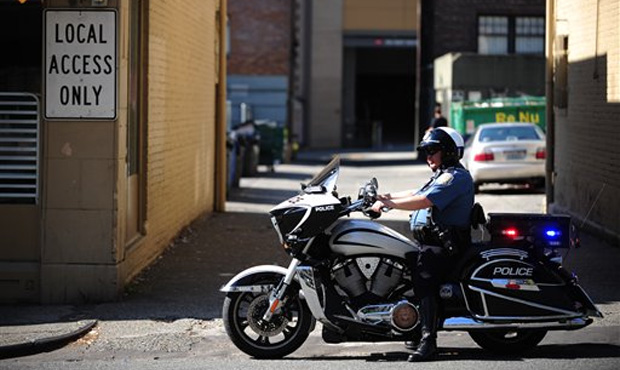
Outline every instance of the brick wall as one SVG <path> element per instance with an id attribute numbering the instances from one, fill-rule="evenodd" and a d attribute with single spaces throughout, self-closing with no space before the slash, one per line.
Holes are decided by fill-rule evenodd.
<path id="1" fill-rule="evenodd" d="M 148 121 L 147 186 L 147 211 L 148 231 L 141 251 L 135 254 L 137 260 L 132 263 L 138 269 L 163 250 L 180 230 L 202 213 L 213 209 L 214 197 L 216 70 L 216 2 L 192 1 L 183 1 L 183 7 L 176 3 L 150 1 Z"/>
<path id="2" fill-rule="evenodd" d="M 478 15 L 526 15 L 545 16 L 545 0 L 504 0 L 500 1 L 492 0 L 434 0 L 434 12 L 433 59 L 438 57 L 448 52 L 470 51 L 477 52 L 477 19 Z"/>
<path id="3" fill-rule="evenodd" d="M 556 30 L 557 35 L 568 35 L 568 104 L 566 109 L 555 109 L 556 134 L 555 171 L 557 175 L 555 183 L 555 208 L 566 210 L 583 218 L 588 214 L 588 220 L 612 233 L 620 236 L 620 199 L 617 195 L 620 191 L 620 90 L 619 84 L 620 78 L 620 6 L 617 1 L 601 0 L 597 10 L 597 2 L 587 2 L 576 0 L 559 0 L 556 6 L 557 17 Z"/>
<path id="4" fill-rule="evenodd" d="M 230 31 L 230 51 L 227 68 L 227 72 L 232 75 L 238 74 L 243 75 L 288 75 L 289 63 L 290 27 L 290 9 L 292 2 L 288 0 L 262 0 L 258 1 L 238 0 L 228 0 L 228 11 Z"/>

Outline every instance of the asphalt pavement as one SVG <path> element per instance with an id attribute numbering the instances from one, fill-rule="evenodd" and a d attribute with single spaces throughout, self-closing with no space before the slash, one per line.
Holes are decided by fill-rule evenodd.
<path id="1" fill-rule="evenodd" d="M 328 151 L 301 152 L 295 162 L 306 165 L 276 167 L 275 172 L 263 172 L 261 178 L 242 182 L 242 187 L 231 192 L 226 212 L 204 215 L 187 227 L 169 246 L 159 259 L 127 286 L 121 300 L 115 302 L 81 305 L 0 305 L 0 359 L 17 357 L 57 349 L 79 340 L 91 346 L 104 345 L 138 349 L 148 346 L 165 346 L 169 338 L 181 332 L 204 332 L 212 330 L 213 320 L 221 317 L 220 307 L 223 297 L 217 290 L 236 273 L 248 267 L 261 264 L 275 264 L 286 266 L 289 260 L 285 252 L 275 245 L 276 236 L 266 212 L 271 206 L 296 193 L 295 183 L 306 181 L 313 175 L 314 170 L 331 159 L 333 153 Z M 590 235 L 583 235 L 583 244 L 588 246 L 586 251 L 578 250 L 571 255 L 571 263 L 587 266 L 596 270 L 596 274 L 585 274 L 582 280 L 597 303 L 603 304 L 609 325 L 620 325 L 617 265 L 620 250 Z M 342 164 L 355 167 L 417 164 L 412 150 L 373 153 L 367 152 L 347 152 L 342 154 Z M 385 220 L 398 230 L 405 227 L 400 214 L 394 214 Z M 124 341 L 115 344 L 99 329 L 104 324 Z M 131 333 L 137 331 L 152 333 L 152 342 L 132 338 Z M 390 179 L 385 177 L 383 187 L 390 189 Z M 196 343 L 184 340 L 182 345 L 190 346 Z"/>

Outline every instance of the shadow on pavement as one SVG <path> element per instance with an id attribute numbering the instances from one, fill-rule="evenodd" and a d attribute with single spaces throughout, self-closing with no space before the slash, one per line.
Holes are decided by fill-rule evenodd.
<path id="1" fill-rule="evenodd" d="M 229 201 L 246 203 L 263 204 L 276 205 L 289 198 L 298 194 L 298 191 L 291 191 L 276 189 L 266 189 L 244 188 L 239 188 L 229 197 Z"/>
<path id="2" fill-rule="evenodd" d="M 540 345 L 531 351 L 521 355 L 498 355 L 480 348 L 460 348 L 440 347 L 438 353 L 433 362 L 452 361 L 485 361 L 520 362 L 526 359 L 553 359 L 558 360 L 612 358 L 620 358 L 620 346 L 601 343 L 581 343 L 579 344 L 545 345 Z M 303 357 L 288 357 L 284 360 L 303 361 L 339 361 L 362 360 L 369 362 L 406 362 L 410 352 L 393 351 L 395 352 L 389 352 L 371 353 L 367 356 L 353 355 L 349 356 L 343 355 Z"/>

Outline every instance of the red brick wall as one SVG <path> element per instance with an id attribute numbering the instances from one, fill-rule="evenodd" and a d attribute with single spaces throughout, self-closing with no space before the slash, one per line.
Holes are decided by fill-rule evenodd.
<path id="1" fill-rule="evenodd" d="M 290 15 L 291 0 L 262 0 L 258 1 L 238 0 L 228 0 L 228 11 L 230 31 L 230 51 L 227 68 L 228 74 L 263 75 L 288 75 L 290 35 Z"/>

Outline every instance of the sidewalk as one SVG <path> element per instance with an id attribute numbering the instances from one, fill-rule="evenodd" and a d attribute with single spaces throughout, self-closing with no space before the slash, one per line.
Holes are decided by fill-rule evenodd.
<path id="1" fill-rule="evenodd" d="M 38 324 L 4 325 L 0 327 L 0 359 L 20 356 L 47 351 L 62 347 L 68 343 L 81 337 L 92 329 L 97 324 L 97 320 L 83 320 L 64 322 L 59 321 L 50 323 Z"/>
<path id="2" fill-rule="evenodd" d="M 214 319 L 219 318 L 223 296 L 218 293 L 219 288 L 237 272 L 252 265 L 265 264 L 288 265 L 289 258 L 284 251 L 273 247 L 276 236 L 265 211 L 290 193 L 288 182 L 283 186 L 282 181 L 289 181 L 295 186 L 332 157 L 332 151 L 300 152 L 297 160 L 305 165 L 282 167 L 287 170 L 244 180 L 243 188 L 231 194 L 232 200 L 227 203 L 227 212 L 207 215 L 198 219 L 179 236 L 156 262 L 128 286 L 123 301 L 95 305 L 71 306 L 17 305 L 0 307 L 0 359 L 54 350 L 80 338 L 93 329 L 101 332 L 102 340 L 95 341 L 94 346 L 112 345 L 106 333 L 112 332 L 123 340 L 120 345 L 141 350 L 146 346 L 157 346 L 161 336 L 172 335 L 175 331 L 208 330 Z M 620 298 L 615 265 L 620 251 L 590 236 L 583 235 L 583 248 L 571 252 L 570 265 L 576 264 L 584 286 L 597 302 L 619 302 Z M 375 153 L 346 152 L 342 156 L 343 163 L 348 166 L 399 164 L 415 163 L 415 158 L 409 150 Z M 615 309 L 604 313 L 612 323 L 620 322 L 620 318 Z M 134 338 L 135 333 L 151 335 L 158 340 L 146 341 Z M 392 180 L 386 178 L 382 186 L 390 190 Z"/>

